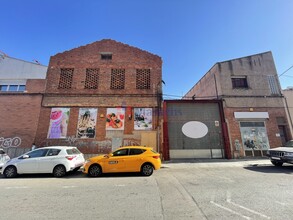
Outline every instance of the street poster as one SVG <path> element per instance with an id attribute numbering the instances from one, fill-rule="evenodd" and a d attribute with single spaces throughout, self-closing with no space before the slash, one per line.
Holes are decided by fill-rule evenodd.
<path id="1" fill-rule="evenodd" d="M 107 109 L 106 124 L 106 130 L 124 130 L 125 116 L 125 109 L 123 108 L 117 107 L 119 108 L 109 108 Z"/>
<path id="2" fill-rule="evenodd" d="M 152 128 L 152 108 L 134 108 L 134 129 L 137 130 L 151 130 Z"/>
<path id="3" fill-rule="evenodd" d="M 50 121 L 48 133 L 47 138 L 53 139 L 60 138 L 66 138 L 67 134 L 68 121 L 69 119 L 70 109 L 68 108 L 52 108 L 51 111 L 50 117 Z"/>
<path id="4" fill-rule="evenodd" d="M 79 110 L 79 114 L 77 128 L 77 138 L 95 138 L 96 130 L 97 115 L 98 109 L 92 108 L 80 108 Z"/>

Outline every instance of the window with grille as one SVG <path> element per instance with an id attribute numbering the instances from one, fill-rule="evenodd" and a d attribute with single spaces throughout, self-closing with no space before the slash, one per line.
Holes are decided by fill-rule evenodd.
<path id="1" fill-rule="evenodd" d="M 136 89 L 150 89 L 150 69 L 137 69 L 136 72 Z"/>
<path id="2" fill-rule="evenodd" d="M 270 87 L 271 93 L 272 94 L 276 95 L 279 94 L 279 91 L 275 77 L 273 75 L 269 75 L 268 78 L 268 82 Z"/>
<path id="3" fill-rule="evenodd" d="M 98 88 L 99 74 L 99 69 L 92 69 L 88 68 L 87 70 L 86 68 L 86 76 L 84 88 L 87 89 L 96 89 Z"/>
<path id="4" fill-rule="evenodd" d="M 112 69 L 111 74 L 111 83 L 110 88 L 113 89 L 124 89 L 125 83 L 125 69 Z"/>
<path id="5" fill-rule="evenodd" d="M 245 77 L 233 77 L 232 80 L 232 85 L 233 89 L 244 88 L 244 89 L 248 88 L 247 78 Z"/>
<path id="6" fill-rule="evenodd" d="M 61 89 L 70 89 L 72 85 L 72 82 L 74 69 L 68 68 L 64 68 L 66 69 L 61 69 L 60 80 L 59 79 L 59 84 L 58 88 Z"/>

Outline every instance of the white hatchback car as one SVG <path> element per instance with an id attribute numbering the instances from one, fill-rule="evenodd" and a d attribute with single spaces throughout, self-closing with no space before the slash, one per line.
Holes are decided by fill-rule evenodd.
<path id="1" fill-rule="evenodd" d="M 10 160 L 10 158 L 2 148 L 0 148 L 0 170 L 1 170 L 5 163 Z"/>
<path id="2" fill-rule="evenodd" d="M 38 148 L 32 151 L 26 153 L 16 158 L 11 159 L 4 165 L 2 169 L 2 173 L 5 177 L 10 178 L 15 177 L 19 174 L 47 173 L 52 173 L 56 177 L 60 177 L 64 176 L 67 172 L 72 171 L 76 171 L 80 169 L 83 165 L 85 161 L 83 154 L 75 147 L 69 146 L 52 146 L 50 147 Z"/>

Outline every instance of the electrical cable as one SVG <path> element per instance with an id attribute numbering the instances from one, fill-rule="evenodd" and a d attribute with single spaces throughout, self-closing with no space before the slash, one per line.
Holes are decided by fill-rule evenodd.
<path id="1" fill-rule="evenodd" d="M 278 76 L 280 77 L 290 70 L 292 67 L 293 69 L 293 65 L 281 74 Z"/>

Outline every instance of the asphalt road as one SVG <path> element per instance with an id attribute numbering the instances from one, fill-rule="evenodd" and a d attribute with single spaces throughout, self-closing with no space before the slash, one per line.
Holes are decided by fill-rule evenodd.
<path id="1" fill-rule="evenodd" d="M 256 160 L 230 161 L 222 160 L 203 161 L 164 163 L 162 169 L 157 171 L 150 177 L 145 177 L 135 174 L 117 174 L 105 175 L 99 178 L 89 178 L 80 172 L 68 175 L 64 178 L 55 178 L 50 175 L 22 175 L 14 179 L 6 179 L 0 176 L 0 219 L 105 219 L 158 219 L 162 220 L 177 219 L 207 219 L 211 220 L 226 219 L 292 219 L 293 213 L 293 166 L 274 167 L 268 160 Z"/>

